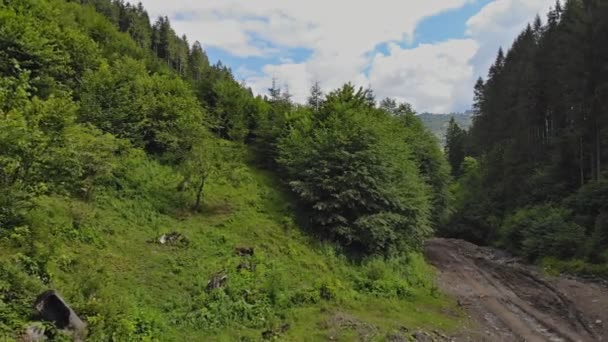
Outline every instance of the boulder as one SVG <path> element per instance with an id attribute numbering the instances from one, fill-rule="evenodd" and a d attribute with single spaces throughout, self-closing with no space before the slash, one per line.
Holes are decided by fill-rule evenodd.
<path id="1" fill-rule="evenodd" d="M 45 334 L 45 329 L 43 326 L 37 325 L 32 325 L 30 326 L 29 326 L 21 337 L 19 341 L 22 342 L 38 342 L 47 341 L 48 339 L 46 335 Z"/>
<path id="2" fill-rule="evenodd" d="M 75 341 L 82 341 L 86 336 L 86 324 L 77 315 L 59 294 L 52 289 L 41 294 L 36 300 L 34 306 L 37 311 L 43 320 L 51 322 L 59 329 L 72 331 L 73 335 Z"/>
<path id="3" fill-rule="evenodd" d="M 157 242 L 162 245 L 166 245 L 175 246 L 177 245 L 186 246 L 189 244 L 189 240 L 183 235 L 180 233 L 176 232 L 173 232 L 169 233 L 163 234 L 158 238 Z"/>
<path id="4" fill-rule="evenodd" d="M 228 279 L 228 277 L 225 273 L 221 272 L 217 272 L 219 273 L 214 274 L 212 278 L 209 281 L 207 285 L 207 291 L 211 291 L 219 288 L 224 287 Z"/>

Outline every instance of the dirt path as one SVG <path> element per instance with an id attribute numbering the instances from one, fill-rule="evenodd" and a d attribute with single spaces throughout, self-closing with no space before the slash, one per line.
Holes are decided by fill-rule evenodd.
<path id="1" fill-rule="evenodd" d="M 534 267 L 522 265 L 504 253 L 488 248 L 483 248 L 461 240 L 433 239 L 428 242 L 425 248 L 427 258 L 439 271 L 439 287 L 445 292 L 456 297 L 459 303 L 477 325 L 467 329 L 467 336 L 458 339 L 468 341 L 608 341 L 608 287 L 604 284 L 595 283 L 563 277 L 555 278 L 541 276 Z"/>

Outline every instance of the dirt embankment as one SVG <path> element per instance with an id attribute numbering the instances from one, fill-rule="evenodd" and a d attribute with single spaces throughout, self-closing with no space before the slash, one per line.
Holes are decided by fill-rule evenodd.
<path id="1" fill-rule="evenodd" d="M 439 271 L 438 285 L 445 292 L 457 298 L 459 303 L 472 319 L 472 326 L 466 329 L 466 336 L 460 336 L 458 340 L 473 341 L 608 341 L 608 287 L 602 284 L 564 277 L 550 277 L 541 275 L 536 268 L 524 265 L 502 252 L 488 248 L 483 248 L 461 240 L 433 239 L 428 242 L 425 248 L 427 258 Z"/>

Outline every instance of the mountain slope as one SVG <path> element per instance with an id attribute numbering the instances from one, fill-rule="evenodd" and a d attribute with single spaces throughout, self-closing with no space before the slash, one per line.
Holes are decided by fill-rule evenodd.
<path id="1" fill-rule="evenodd" d="M 409 262 L 371 260 L 358 267 L 336 253 L 331 246 L 318 243 L 301 232 L 294 217 L 291 202 L 270 175 L 245 164 L 239 164 L 228 178 L 212 178 L 206 198 L 206 207 L 203 215 L 180 211 L 180 194 L 165 199 L 150 194 L 171 194 L 179 178 L 173 171 L 152 161 L 141 160 L 131 168 L 129 179 L 133 182 L 127 191 L 101 193 L 91 203 L 55 196 L 37 199 L 38 206 L 29 215 L 33 236 L 30 240 L 24 231 L 2 240 L 0 281 L 4 293 L 16 297 L 18 301 L 3 302 L 1 308 L 13 319 L 0 321 L 5 337 L 14 336 L 26 324 L 31 303 L 39 292 L 49 287 L 57 289 L 89 324 L 90 340 L 130 340 L 148 337 L 157 340 L 194 340 L 202 338 L 233 340 L 247 336 L 259 340 L 263 331 L 289 324 L 290 328 L 282 334 L 285 339 L 314 341 L 332 336 L 346 339 L 356 333 L 335 323 L 333 317 L 350 317 L 369 329 L 379 338 L 403 327 L 454 331 L 459 321 L 442 313 L 455 310 L 447 299 L 438 293 L 434 285 L 433 273 L 418 255 L 411 254 Z M 177 231 L 189 240 L 188 246 L 166 246 L 156 242 L 159 235 Z M 224 272 L 229 278 L 224 292 L 206 292 L 207 282 L 218 272 Z M 237 246 L 254 247 L 254 257 L 240 257 L 234 253 Z M 255 265 L 254 271 L 236 269 L 243 261 Z"/>
<path id="2" fill-rule="evenodd" d="M 115 1 L 16 0 L 0 6 L 0 64 L 0 340 L 18 340 L 29 327 L 41 325 L 52 342 L 66 339 L 51 322 L 43 322 L 32 306 L 38 295 L 49 289 L 56 289 L 88 326 L 88 341 L 113 341 L 256 340 L 280 336 L 286 340 L 361 339 L 381 340 L 393 333 L 408 339 L 419 328 L 455 331 L 461 318 L 452 301 L 440 294 L 434 284 L 432 270 L 415 250 L 420 241 L 406 241 L 416 233 L 430 231 L 432 208 L 447 211 L 445 164 L 438 149 L 410 112 L 398 119 L 377 108 L 365 93 L 348 85 L 325 97 L 322 115 L 311 115 L 310 108 L 296 107 L 277 91 L 273 99 L 255 98 L 235 81 L 229 69 L 219 64 L 211 67 L 198 43 L 189 50 L 184 38 L 178 38 L 165 18 L 151 27 L 144 9 Z M 326 237 L 322 224 L 312 227 L 300 199 L 291 197 L 278 179 L 285 179 L 276 166 L 277 145 L 284 143 L 288 127 L 295 122 L 321 124 L 328 118 L 336 124 L 324 137 L 345 136 L 341 149 L 326 141 L 322 165 L 311 168 L 304 154 L 302 174 L 325 173 L 330 195 L 341 197 L 342 212 L 332 211 L 332 202 L 321 203 L 331 217 L 347 217 L 361 242 L 382 241 L 405 243 L 388 245 L 386 256 L 369 254 L 347 259 L 347 244 Z M 333 156 L 382 168 L 358 167 L 355 175 Z M 375 204 L 365 217 L 349 209 L 354 202 Z M 346 127 L 366 132 L 351 140 Z M 337 176 L 345 180 L 337 192 L 332 185 Z M 344 232 L 345 225 L 333 224 L 326 227 Z M 320 207 L 314 197 L 310 207 Z M 373 111 L 374 121 L 364 115 Z M 359 189 L 361 179 L 369 186 Z"/>
<path id="3" fill-rule="evenodd" d="M 423 113 L 417 116 L 425 125 L 441 142 L 443 147 L 445 144 L 445 136 L 446 132 L 449 122 L 452 117 L 455 119 L 457 124 L 463 129 L 467 129 L 471 126 L 472 122 L 472 116 L 467 111 L 466 113 L 448 114 L 441 114 Z"/>

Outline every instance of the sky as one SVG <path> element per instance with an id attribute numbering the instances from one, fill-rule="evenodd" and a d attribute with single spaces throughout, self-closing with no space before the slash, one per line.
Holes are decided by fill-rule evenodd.
<path id="1" fill-rule="evenodd" d="M 444 113 L 467 110 L 471 107 L 474 83 L 480 76 L 484 78 L 500 47 L 509 48 L 513 40 L 538 13 L 544 19 L 554 0 L 259 0 L 141 0 L 153 20 L 159 16 L 167 16 L 178 35 L 186 34 L 190 42 L 200 41 L 212 62 L 220 60 L 232 69 L 237 79 L 246 83 L 257 94 L 266 94 L 275 77 L 278 85 L 290 92 L 296 102 L 305 102 L 313 84 L 317 81 L 325 92 L 335 89 L 347 82 L 373 89 L 377 99 L 388 97 L 412 104 L 418 112 Z"/>

